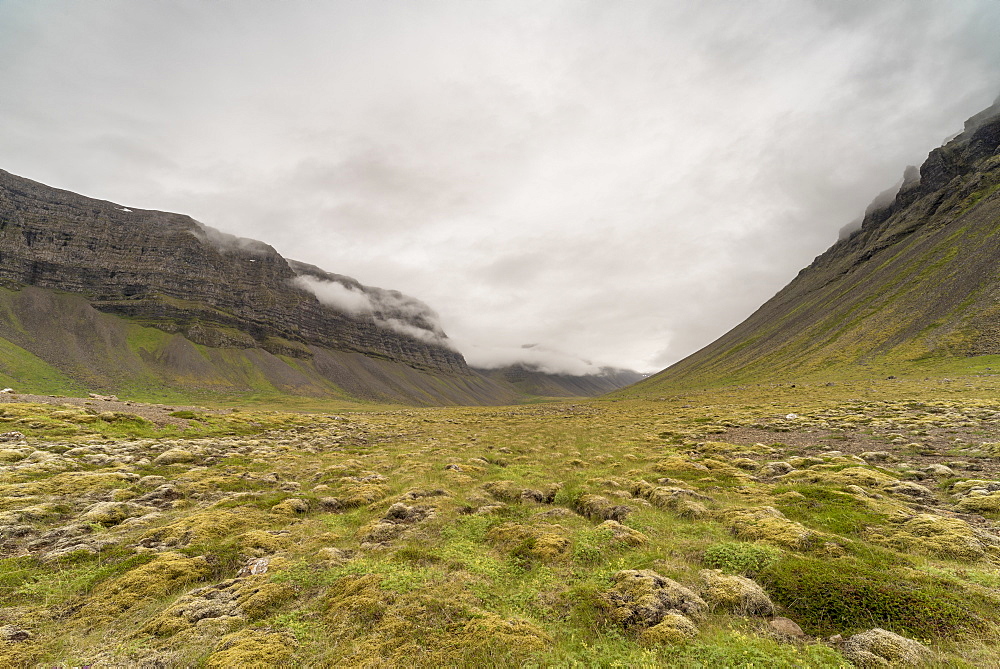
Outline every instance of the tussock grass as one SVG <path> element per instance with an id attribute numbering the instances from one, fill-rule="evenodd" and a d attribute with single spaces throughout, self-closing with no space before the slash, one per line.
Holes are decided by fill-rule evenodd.
<path id="1" fill-rule="evenodd" d="M 928 644 L 946 667 L 998 664 L 996 608 L 1000 601 L 1000 544 L 992 520 L 958 511 L 988 496 L 1000 473 L 988 444 L 1000 443 L 995 420 L 1000 410 L 988 378 L 966 377 L 958 394 L 939 395 L 937 381 L 896 384 L 897 396 L 846 385 L 723 390 L 655 398 L 493 408 L 395 409 L 309 414 L 246 411 L 177 416 L 192 422 L 192 434 L 160 433 L 127 418 L 92 420 L 63 407 L 5 405 L 3 419 L 38 424 L 0 450 L 0 596 L 7 605 L 2 622 L 32 633 L 25 641 L 0 642 L 0 655 L 7 664 L 119 663 L 218 666 L 273 663 L 303 666 L 516 666 L 847 667 L 830 636 L 882 627 Z M 699 593 L 706 568 L 753 579 L 809 636 L 796 642 L 776 635 L 756 610 L 718 606 L 684 621 L 667 616 L 656 625 L 612 605 L 621 572 L 652 573 Z M 103 503 L 122 503 L 126 512 L 89 525 L 83 517 Z M 891 491 L 901 483 L 920 483 L 934 496 L 933 503 Z M 935 478 L 921 467 L 944 462 L 950 472 Z M 187 453 L 182 463 L 155 459 L 172 449 Z M 80 430 L 68 438 L 51 433 L 63 424 Z"/>

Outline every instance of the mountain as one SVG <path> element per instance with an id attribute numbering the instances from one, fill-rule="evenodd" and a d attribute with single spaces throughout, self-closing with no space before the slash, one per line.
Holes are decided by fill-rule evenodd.
<path id="1" fill-rule="evenodd" d="M 879 196 L 868 209 L 860 226 L 847 226 L 837 242 L 741 324 L 711 344 L 636 386 L 639 393 L 660 389 L 798 379 L 816 380 L 906 370 L 969 364 L 969 357 L 1000 354 L 1000 175 L 1000 100 L 967 121 L 963 132 L 931 152 L 919 170 L 908 168 L 897 192 Z M 982 364 L 1000 363 L 984 357 Z"/>
<path id="2" fill-rule="evenodd" d="M 422 302 L 398 292 L 365 286 L 352 279 L 284 258 L 264 243 L 223 234 L 184 215 L 126 207 L 57 189 L 0 170 L 0 361 L 0 381 L 35 390 L 64 391 L 97 390 L 156 394 L 170 391 L 227 393 L 270 392 L 429 404 L 512 402 L 518 392 L 473 372 L 439 326 L 436 314 Z"/>
<path id="3" fill-rule="evenodd" d="M 599 373 L 578 375 L 549 373 L 525 364 L 517 364 L 495 369 L 476 369 L 476 371 L 486 377 L 502 383 L 509 384 L 525 395 L 549 397 L 590 397 L 605 394 L 635 383 L 646 377 L 642 374 L 631 370 L 607 367 L 601 368 Z"/>

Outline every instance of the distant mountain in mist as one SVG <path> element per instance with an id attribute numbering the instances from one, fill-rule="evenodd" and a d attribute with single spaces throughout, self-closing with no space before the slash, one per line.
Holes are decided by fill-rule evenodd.
<path id="1" fill-rule="evenodd" d="M 635 383 L 647 377 L 643 374 L 632 370 L 607 367 L 601 368 L 599 372 L 579 375 L 546 372 L 524 364 L 517 364 L 495 369 L 477 369 L 476 371 L 490 379 L 509 384 L 525 395 L 551 397 L 585 397 L 602 395 Z"/>
<path id="2" fill-rule="evenodd" d="M 968 121 L 963 132 L 930 154 L 918 171 L 910 167 L 896 191 L 876 197 L 861 223 L 843 230 L 841 238 L 750 317 L 715 342 L 634 387 L 634 393 L 657 392 L 669 388 L 862 375 L 932 365 L 958 364 L 974 356 L 1000 355 L 1000 100 Z"/>

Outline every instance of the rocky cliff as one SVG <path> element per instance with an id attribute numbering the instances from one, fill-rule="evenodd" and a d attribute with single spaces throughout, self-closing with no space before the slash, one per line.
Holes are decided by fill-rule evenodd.
<path id="1" fill-rule="evenodd" d="M 909 167 L 895 196 L 875 198 L 859 227 L 842 231 L 842 238 L 816 259 L 789 284 L 741 324 L 715 342 L 636 387 L 640 391 L 675 385 L 701 385 L 798 378 L 825 378 L 842 374 L 863 374 L 866 368 L 892 369 L 894 365 L 925 364 L 1000 353 L 1000 165 L 1000 100 L 968 121 L 962 133 L 931 153 L 918 171 Z"/>
<path id="2" fill-rule="evenodd" d="M 394 292 L 365 287 L 353 280 L 287 260 L 266 244 L 219 233 L 184 215 L 126 207 L 60 190 L 0 171 L 0 278 L 17 285 L 29 285 L 84 294 L 96 309 L 129 317 L 170 332 L 180 332 L 194 342 L 217 347 L 256 348 L 301 358 L 311 358 L 310 345 L 399 361 L 419 369 L 469 374 L 463 357 L 451 348 L 427 306 Z M 390 313 L 358 310 L 352 313 L 324 305 L 311 287 L 336 282 L 360 296 L 392 297 L 411 308 Z M 301 274 L 315 279 L 313 285 L 301 282 Z"/>

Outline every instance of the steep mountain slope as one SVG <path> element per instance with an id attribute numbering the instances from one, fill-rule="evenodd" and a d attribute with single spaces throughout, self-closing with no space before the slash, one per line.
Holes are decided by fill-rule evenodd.
<path id="1" fill-rule="evenodd" d="M 11 383 L 114 391 L 128 389 L 228 392 L 279 392 L 319 396 L 328 395 L 430 404 L 511 402 L 518 392 L 472 372 L 438 325 L 436 315 L 425 304 L 394 291 L 363 286 L 357 281 L 283 258 L 267 244 L 226 235 L 179 214 L 133 209 L 59 190 L 0 171 L 0 310 L 0 332 L 6 354 L 0 357 L 0 377 Z"/>
<path id="2" fill-rule="evenodd" d="M 878 201 L 869 207 L 861 227 L 837 242 L 745 321 L 708 346 L 638 385 L 636 393 L 668 387 L 724 384 L 864 373 L 865 365 L 891 369 L 893 365 L 1000 353 L 1000 162 L 1000 101 L 969 120 L 962 134 L 931 152 L 917 174 L 910 168 L 899 191 L 887 205 Z"/>

